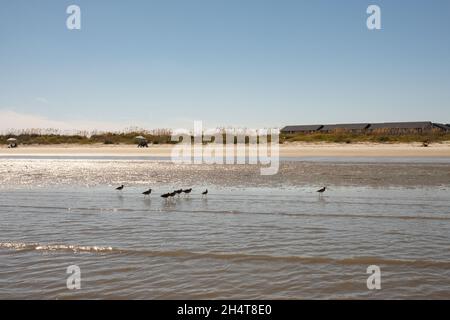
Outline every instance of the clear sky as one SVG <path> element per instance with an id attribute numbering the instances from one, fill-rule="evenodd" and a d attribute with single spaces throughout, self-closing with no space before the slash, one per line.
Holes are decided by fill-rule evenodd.
<path id="1" fill-rule="evenodd" d="M 252 127 L 279 126 L 294 124 L 428 120 L 439 122 L 450 122 L 450 0 L 371 0 L 332 0 L 130 0 L 126 1 L 104 0 L 0 0 L 0 129 L 24 126 L 93 126 L 101 129 L 109 126 L 190 127 L 193 120 L 203 120 L 206 127 L 229 125 Z M 369 31 L 366 26 L 367 8 L 371 3 L 381 6 L 382 30 Z M 81 7 L 81 30 L 67 30 L 66 25 L 66 9 L 71 3 Z"/>

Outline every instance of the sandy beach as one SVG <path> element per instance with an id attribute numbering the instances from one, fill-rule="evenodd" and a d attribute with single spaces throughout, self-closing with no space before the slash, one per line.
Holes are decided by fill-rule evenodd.
<path id="1" fill-rule="evenodd" d="M 428 147 L 424 147 L 419 143 L 404 144 L 400 143 L 396 144 L 380 144 L 370 143 L 348 144 L 314 143 L 291 143 L 280 145 L 279 152 L 281 157 L 450 157 L 450 142 L 433 144 Z M 155 145 L 142 149 L 138 148 L 134 145 L 106 145 L 102 144 L 90 145 L 79 145 L 71 144 L 69 145 L 40 145 L 20 146 L 15 149 L 9 149 L 5 146 L 0 147 L 0 156 L 46 156 L 50 155 L 57 156 L 73 155 L 86 156 L 123 156 L 170 157 L 174 145 Z"/>

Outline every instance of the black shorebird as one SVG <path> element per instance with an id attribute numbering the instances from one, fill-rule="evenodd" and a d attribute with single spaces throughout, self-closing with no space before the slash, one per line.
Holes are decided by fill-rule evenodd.
<path id="1" fill-rule="evenodd" d="M 320 195 L 324 193 L 326 191 L 327 187 L 326 186 L 318 190 L 317 191 Z"/>
<path id="2" fill-rule="evenodd" d="M 177 189 L 179 190 L 175 190 L 174 192 L 179 195 L 183 192 L 183 189 Z"/>
<path id="3" fill-rule="evenodd" d="M 190 189 L 185 189 L 181 191 L 186 194 L 187 194 L 191 193 L 192 189 L 191 187 Z"/>
<path id="4" fill-rule="evenodd" d="M 174 197 L 177 193 L 178 192 L 174 191 L 170 193 L 169 194 L 170 197 Z"/>
<path id="5" fill-rule="evenodd" d="M 146 196 L 151 194 L 152 190 L 153 189 L 150 189 L 146 191 L 142 193 L 142 194 Z"/>
<path id="6" fill-rule="evenodd" d="M 170 194 L 168 193 L 164 193 L 166 194 L 162 194 L 161 197 L 167 199 L 168 198 Z"/>
<path id="7" fill-rule="evenodd" d="M 118 191 L 123 190 L 124 186 L 125 185 L 120 185 L 122 186 L 117 187 L 116 190 L 120 190 Z"/>
<path id="8" fill-rule="evenodd" d="M 208 194 L 208 190 L 206 189 L 203 193 L 202 191 L 202 195 L 205 196 Z"/>

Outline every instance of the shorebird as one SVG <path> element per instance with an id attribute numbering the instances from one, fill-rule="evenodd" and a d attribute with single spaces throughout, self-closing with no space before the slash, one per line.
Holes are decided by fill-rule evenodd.
<path id="1" fill-rule="evenodd" d="M 161 197 L 167 199 L 168 198 L 170 194 L 168 193 L 164 193 L 166 194 L 162 194 Z"/>
<path id="2" fill-rule="evenodd" d="M 178 193 L 175 191 L 171 192 L 173 193 L 169 193 L 170 198 L 171 197 L 173 197 Z"/>
<path id="3" fill-rule="evenodd" d="M 142 193 L 142 194 L 146 196 L 151 194 L 152 190 L 153 189 L 150 189 L 146 191 Z"/>
<path id="4" fill-rule="evenodd" d="M 120 190 L 118 191 L 123 190 L 124 186 L 123 183 L 122 185 L 116 188 L 116 190 Z"/>
<path id="5" fill-rule="evenodd" d="M 327 187 L 326 186 L 316 191 L 320 194 L 318 195 L 320 195 L 324 193 L 326 191 Z"/>
<path id="6" fill-rule="evenodd" d="M 208 190 L 206 189 L 203 193 L 202 191 L 202 196 L 206 196 L 208 194 Z"/>
<path id="7" fill-rule="evenodd" d="M 174 192 L 179 195 L 183 192 L 183 189 L 177 189 L 179 190 L 175 190 Z"/>
<path id="8" fill-rule="evenodd" d="M 187 194 L 191 193 L 192 189 L 191 187 L 190 189 L 185 189 L 181 191 L 186 194 Z"/>

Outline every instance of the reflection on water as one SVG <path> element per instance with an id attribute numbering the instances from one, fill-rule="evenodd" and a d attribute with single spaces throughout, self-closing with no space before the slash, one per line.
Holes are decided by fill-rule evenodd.
<path id="1" fill-rule="evenodd" d="M 283 163 L 279 175 L 272 177 L 259 177 L 259 170 L 245 166 L 176 166 L 168 163 L 139 161 L 55 160 L 0 160 L 1 197 L 0 202 L 0 298 L 328 298 L 450 298 L 450 228 L 449 165 L 434 163 L 422 164 L 376 163 L 317 163 L 301 162 Z M 382 291 L 369 291 L 366 286 L 366 268 L 372 264 L 379 265 L 382 272 Z M 66 290 L 66 268 L 73 263 L 82 269 L 82 289 L 77 291 Z M 162 199 L 159 195 L 180 188 L 193 188 L 192 194 L 176 196 L 169 200 Z M 331 186 L 321 197 L 315 191 L 324 184 Z M 154 190 L 150 197 L 144 197 L 141 193 L 150 187 Z M 127 186 L 121 193 L 113 189 L 123 183 Z M 209 191 L 207 198 L 200 195 L 207 187 Z"/>
<path id="2" fill-rule="evenodd" d="M 127 186 L 141 186 L 145 189 L 151 186 L 160 185 L 170 191 L 178 186 L 183 187 L 198 185 L 200 187 L 210 185 L 232 188 L 247 187 L 275 187 L 279 188 L 305 186 L 366 186 L 379 187 L 394 186 L 405 187 L 428 186 L 449 186 L 450 176 L 450 163 L 442 163 L 437 158 L 437 162 L 423 163 L 352 162 L 315 162 L 293 161 L 281 163 L 278 174 L 271 176 L 260 176 L 259 166 L 249 165 L 176 165 L 166 161 L 84 160 L 0 160 L 0 177 L 3 188 L 26 187 L 64 186 L 68 185 L 87 186 L 117 186 L 123 184 Z"/>

